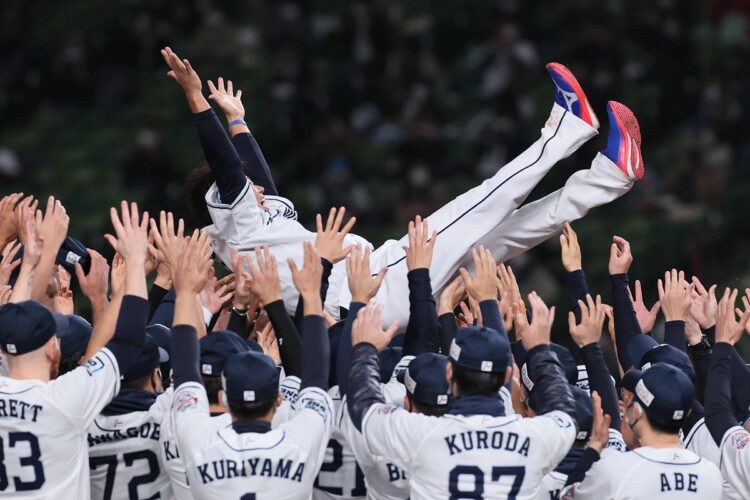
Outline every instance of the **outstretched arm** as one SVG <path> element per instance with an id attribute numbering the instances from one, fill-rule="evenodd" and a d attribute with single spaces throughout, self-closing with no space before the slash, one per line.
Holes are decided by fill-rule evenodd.
<path id="1" fill-rule="evenodd" d="M 609 264 L 609 272 L 612 285 L 613 312 L 616 336 L 616 345 L 619 359 L 623 370 L 627 371 L 640 360 L 631 360 L 628 355 L 627 347 L 631 339 L 642 333 L 631 298 L 628 283 L 628 271 L 633 259 L 629 244 L 625 239 L 615 236 L 612 243 Z"/>
<path id="2" fill-rule="evenodd" d="M 440 324 L 438 320 L 436 305 L 431 286 L 429 269 L 431 264 L 434 246 L 437 238 L 437 232 L 433 231 L 430 236 L 428 221 L 417 216 L 415 220 L 409 223 L 408 231 L 409 245 L 405 247 L 408 275 L 410 314 L 405 336 L 403 350 L 404 355 L 416 355 L 426 352 L 439 352 L 439 334 Z"/>
<path id="3" fill-rule="evenodd" d="M 572 306 L 572 311 L 575 317 L 577 323 L 581 323 L 581 311 L 579 307 L 579 301 L 585 301 L 589 291 L 585 273 L 582 268 L 582 256 L 576 233 L 572 228 L 570 224 L 566 222 L 563 227 L 563 232 L 560 236 L 562 259 L 563 265 L 567 272 L 566 278 Z"/>
<path id="4" fill-rule="evenodd" d="M 225 86 L 223 78 L 219 77 L 215 86 L 211 80 L 207 82 L 211 93 L 208 97 L 217 104 L 224 113 L 228 124 L 232 143 L 243 162 L 245 173 L 253 183 L 264 188 L 264 192 L 269 195 L 279 196 L 269 167 L 259 146 L 249 129 L 245 120 L 245 111 L 241 100 L 242 94 L 241 89 L 234 93 L 232 80 L 227 81 Z"/>
<path id="5" fill-rule="evenodd" d="M 199 77 L 187 59 L 181 59 L 167 46 L 161 52 L 167 64 L 170 68 L 168 75 L 176 81 L 182 87 L 193 115 L 193 122 L 196 127 L 204 154 L 215 179 L 222 203 L 231 204 L 245 189 L 247 182 L 241 160 L 215 114 L 202 93 L 202 85 Z"/>

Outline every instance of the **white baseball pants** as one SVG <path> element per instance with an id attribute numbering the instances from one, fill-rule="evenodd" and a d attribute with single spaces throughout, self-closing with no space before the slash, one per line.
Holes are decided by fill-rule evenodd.
<path id="1" fill-rule="evenodd" d="M 496 260 L 504 261 L 558 234 L 564 222 L 576 220 L 584 216 L 590 209 L 612 201 L 627 192 L 633 185 L 610 160 L 600 154 L 593 160 L 591 169 L 577 172 L 570 177 L 563 188 L 531 204 L 518 208 L 537 184 L 556 163 L 572 154 L 584 143 L 597 134 L 596 130 L 555 103 L 550 116 L 541 132 L 541 137 L 525 151 L 480 185 L 461 195 L 428 217 L 430 231 L 437 230 L 439 234 L 430 271 L 433 293 L 437 296 L 461 266 L 470 264 L 470 250 L 481 243 L 492 252 Z M 384 305 L 383 324 L 399 321 L 401 328 L 405 328 L 409 317 L 407 269 L 403 246 L 408 245 L 408 235 L 398 240 L 389 240 L 371 254 L 371 267 L 374 273 L 385 266 L 389 270 L 375 299 Z M 349 307 L 351 299 L 347 284 L 342 289 L 339 304 L 343 307 Z"/>

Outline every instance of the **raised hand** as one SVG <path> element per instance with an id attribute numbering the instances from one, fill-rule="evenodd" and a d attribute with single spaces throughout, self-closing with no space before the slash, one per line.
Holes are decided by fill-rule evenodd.
<path id="1" fill-rule="evenodd" d="M 737 289 L 731 290 L 727 287 L 721 299 L 718 304 L 716 318 L 716 343 L 723 342 L 734 345 L 741 338 L 744 327 L 750 320 L 750 309 L 746 309 L 742 314 L 741 319 L 737 321 L 737 313 L 735 309 L 736 298 L 738 293 Z"/>
<path id="2" fill-rule="evenodd" d="M 658 287 L 661 306 L 666 321 L 684 321 L 688 314 L 691 308 L 693 297 L 693 286 L 687 284 L 683 271 L 678 271 L 674 269 L 665 273 L 664 281 L 658 279 Z"/>
<path id="3" fill-rule="evenodd" d="M 629 242 L 623 238 L 617 236 L 613 236 L 613 242 L 611 246 L 608 270 L 610 275 L 623 274 L 627 273 L 633 260 Z"/>
<path id="4" fill-rule="evenodd" d="M 381 320 L 383 305 L 375 302 L 372 302 L 359 311 L 353 324 L 352 333 L 352 342 L 354 346 L 361 343 L 367 343 L 373 345 L 379 352 L 386 348 L 398 330 L 398 322 L 394 322 L 385 330 L 382 329 Z"/>
<path id="5" fill-rule="evenodd" d="M 445 287 L 441 293 L 438 308 L 438 316 L 453 312 L 466 295 L 466 289 L 462 278 L 459 276 L 452 280 L 449 285 Z"/>
<path id="6" fill-rule="evenodd" d="M 71 276 L 62 266 L 58 266 L 60 279 L 60 287 L 58 292 L 54 299 L 55 307 L 56 312 L 66 315 L 74 314 L 74 302 L 73 293 L 70 287 L 70 282 Z"/>
<path id="7" fill-rule="evenodd" d="M 206 81 L 211 92 L 208 98 L 218 105 L 225 115 L 227 122 L 230 123 L 235 120 L 244 120 L 245 114 L 245 110 L 241 100 L 242 95 L 242 91 L 238 89 L 235 95 L 233 88 L 233 84 L 231 80 L 227 80 L 225 88 L 224 79 L 219 77 L 216 85 L 210 80 Z"/>
<path id="8" fill-rule="evenodd" d="M 75 271 L 78 282 L 82 292 L 93 304 L 102 302 L 106 300 L 109 284 L 109 277 L 110 267 L 106 259 L 96 251 L 91 249 L 87 249 L 90 259 L 90 268 L 88 274 L 85 274 L 82 266 L 78 263 L 75 264 Z"/>
<path id="9" fill-rule="evenodd" d="M 50 195 L 48 200 L 45 212 L 43 218 L 37 228 L 37 234 L 43 243 L 43 252 L 56 255 L 59 249 L 66 237 L 69 223 L 69 218 L 61 202 Z M 39 216 L 37 220 L 39 223 Z"/>
<path id="10" fill-rule="evenodd" d="M 688 315 L 685 321 L 685 337 L 688 346 L 694 346 L 701 342 L 703 335 L 700 326 L 692 316 Z"/>
<path id="11" fill-rule="evenodd" d="M 651 309 L 647 308 L 643 300 L 642 288 L 640 280 L 635 280 L 635 299 L 629 289 L 628 290 L 641 331 L 642 332 L 647 333 L 652 331 L 658 314 L 661 308 L 661 304 L 659 300 L 653 305 Z"/>
<path id="12" fill-rule="evenodd" d="M 18 228 L 16 219 L 14 215 L 14 211 L 16 206 L 23 196 L 23 193 L 14 193 L 0 199 L 0 245 L 4 245 L 18 236 Z"/>
<path id="13" fill-rule="evenodd" d="M 513 271 L 511 267 L 504 264 L 500 263 L 497 268 L 499 279 L 498 284 L 498 288 L 500 300 L 500 313 L 507 333 L 512 328 L 513 318 L 512 306 L 515 303 L 522 300 L 519 287 Z"/>
<path id="14" fill-rule="evenodd" d="M 15 269 L 21 265 L 22 259 L 14 260 L 16 257 L 22 246 L 20 241 L 13 240 L 4 247 L 0 256 L 0 286 L 4 286 L 8 284 L 12 273 Z"/>
<path id="15" fill-rule="evenodd" d="M 246 310 L 255 296 L 252 291 L 251 283 L 252 279 L 251 275 L 246 271 L 246 266 L 250 267 L 246 262 L 248 258 L 244 255 L 240 255 L 233 246 L 230 250 L 235 279 L 234 295 L 233 300 L 233 308 L 240 310 Z"/>
<path id="16" fill-rule="evenodd" d="M 409 245 L 403 247 L 406 253 L 406 257 L 407 267 L 409 271 L 417 269 L 429 269 L 431 264 L 434 248 L 438 235 L 437 231 L 429 232 L 429 224 L 427 219 L 422 220 L 421 216 L 417 216 L 414 221 L 409 222 L 408 233 Z"/>
<path id="17" fill-rule="evenodd" d="M 140 218 L 137 204 L 122 201 L 120 206 L 121 216 L 114 207 L 109 210 L 116 237 L 106 233 L 105 238 L 118 254 L 122 256 L 128 266 L 129 262 L 141 264 L 141 271 L 144 267 L 148 251 L 148 212 L 144 212 Z"/>
<path id="18" fill-rule="evenodd" d="M 194 299 L 206 285 L 213 276 L 213 261 L 207 257 L 203 251 L 204 240 L 198 235 L 191 237 L 187 242 L 182 253 L 175 266 L 175 274 L 173 280 L 175 292 L 178 298 L 183 297 L 189 299 L 188 302 L 196 300 Z M 190 324 L 188 323 L 178 323 L 177 315 L 175 312 L 175 320 L 176 324 Z M 198 315 L 192 314 L 193 320 Z"/>
<path id="19" fill-rule="evenodd" d="M 278 265 L 276 259 L 265 246 L 255 247 L 255 262 L 243 256 L 245 262 L 248 267 L 251 278 L 250 284 L 252 292 L 258 296 L 262 305 L 266 306 L 271 303 L 281 300 L 281 290 L 278 272 Z"/>
<path id="20" fill-rule="evenodd" d="M 181 59 L 170 47 L 166 47 L 160 51 L 170 70 L 167 75 L 176 81 L 182 88 L 186 94 L 201 93 L 202 87 L 201 80 L 187 59 Z"/>
<path id="21" fill-rule="evenodd" d="M 602 407 L 601 398 L 595 390 L 591 395 L 592 399 L 592 405 L 593 415 L 592 430 L 588 445 L 588 447 L 594 449 L 600 454 L 608 442 L 609 438 L 609 429 L 611 421 L 611 416 L 604 414 Z"/>
<path id="22" fill-rule="evenodd" d="M 524 348 L 528 351 L 540 345 L 546 345 L 550 344 L 551 329 L 554 319 L 555 307 L 548 308 L 541 298 L 535 292 L 531 292 L 528 296 L 528 300 L 532 313 L 532 321 L 529 323 L 525 313 L 520 307 L 514 307 L 514 319 L 517 335 L 521 337 Z"/>
<path id="23" fill-rule="evenodd" d="M 270 322 L 261 330 L 256 332 L 257 336 L 257 341 L 263 350 L 263 353 L 272 358 L 277 366 L 281 365 L 281 360 L 279 347 L 277 338 Z"/>
<path id="24" fill-rule="evenodd" d="M 562 259 L 563 265 L 567 272 L 577 271 L 582 269 L 582 256 L 576 233 L 567 221 L 563 226 L 563 232 L 560 236 Z"/>
<path id="25" fill-rule="evenodd" d="M 320 257 L 334 264 L 339 262 L 347 257 L 353 249 L 355 245 L 343 246 L 344 240 L 356 221 L 356 217 L 351 217 L 343 227 L 341 227 L 346 210 L 343 206 L 338 209 L 331 208 L 325 227 L 323 225 L 321 213 L 316 215 L 316 224 L 317 232 L 315 244 L 315 248 Z"/>
<path id="26" fill-rule="evenodd" d="M 13 291 L 12 287 L 8 285 L 0 287 L 0 305 L 8 304 L 11 300 Z"/>
<path id="27" fill-rule="evenodd" d="M 293 282 L 305 302 L 316 299 L 320 302 L 320 291 L 322 276 L 322 265 L 318 254 L 314 247 L 309 241 L 304 241 L 304 247 L 303 266 L 300 270 L 292 258 L 288 259 L 287 262 L 290 268 Z"/>
<path id="28" fill-rule="evenodd" d="M 125 282 L 125 277 L 126 273 L 125 262 L 122 256 L 118 252 L 113 257 L 110 275 L 111 290 L 113 295 L 115 295 L 123 291 L 123 286 Z"/>
<path id="29" fill-rule="evenodd" d="M 717 287 L 716 283 L 707 290 L 698 278 L 693 275 L 692 282 L 694 287 L 692 296 L 693 300 L 691 305 L 690 314 L 702 329 L 706 330 L 714 326 L 716 322 L 716 313 L 718 305 L 715 293 Z"/>
<path id="30" fill-rule="evenodd" d="M 201 290 L 199 294 L 199 298 L 202 306 L 209 310 L 212 315 L 217 314 L 227 302 L 232 298 L 232 294 L 228 290 L 229 286 L 225 284 L 220 285 L 215 277 L 208 279 L 205 285 Z"/>
<path id="31" fill-rule="evenodd" d="M 360 246 L 356 246 L 352 251 L 346 262 L 349 288 L 352 296 L 352 302 L 362 303 L 366 304 L 375 297 L 379 289 L 387 271 L 386 267 L 382 268 L 374 278 L 370 269 L 370 257 L 371 251 L 368 247 L 363 250 Z"/>
<path id="32" fill-rule="evenodd" d="M 498 295 L 497 276 L 497 268 L 493 257 L 490 251 L 481 246 L 479 249 L 472 249 L 472 256 L 475 268 L 475 276 L 472 277 L 465 268 L 460 268 L 459 271 L 465 284 L 469 296 L 478 302 L 486 300 L 496 300 Z"/>
<path id="33" fill-rule="evenodd" d="M 154 241 L 155 247 L 151 246 L 151 253 L 156 252 L 157 259 L 169 268 L 173 275 L 178 261 L 186 246 L 187 242 L 184 236 L 184 221 L 179 218 L 176 228 L 174 217 L 172 213 L 161 211 L 160 214 L 159 226 L 157 229 L 156 220 L 150 220 L 151 234 Z"/>
<path id="34" fill-rule="evenodd" d="M 572 310 L 568 315 L 568 322 L 570 335 L 574 342 L 580 347 L 590 344 L 599 342 L 606 313 L 606 309 L 601 300 L 601 296 L 597 295 L 595 300 L 587 293 L 585 302 L 578 299 L 578 304 L 581 311 L 581 320 L 580 324 L 576 324 L 576 319 Z"/>
<path id="35" fill-rule="evenodd" d="M 26 244 L 27 233 L 24 222 L 27 212 L 30 211 L 35 215 L 38 207 L 38 201 L 32 196 L 28 196 L 19 202 L 15 207 L 13 213 L 15 220 L 18 238 L 22 244 Z"/>

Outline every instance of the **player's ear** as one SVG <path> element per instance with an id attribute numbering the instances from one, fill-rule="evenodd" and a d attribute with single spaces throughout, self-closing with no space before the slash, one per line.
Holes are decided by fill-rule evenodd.
<path id="1" fill-rule="evenodd" d="M 151 378 L 152 387 L 155 393 L 159 393 L 163 392 L 162 379 L 160 368 L 156 367 L 153 372 Z"/>
<path id="2" fill-rule="evenodd" d="M 405 394 L 403 398 L 403 406 L 406 411 L 411 412 L 411 408 L 410 401 L 408 397 L 409 396 Z"/>
<path id="3" fill-rule="evenodd" d="M 507 385 L 511 379 L 512 375 L 512 366 L 511 368 L 510 366 L 506 368 L 505 374 L 504 381 L 503 385 Z"/>
<path id="4" fill-rule="evenodd" d="M 280 407 L 284 399 L 283 394 L 280 392 L 279 392 L 276 397 L 276 402 L 275 406 L 278 407 Z"/>
<path id="5" fill-rule="evenodd" d="M 453 367 L 451 362 L 446 363 L 446 379 L 449 384 L 452 384 L 453 376 Z"/>

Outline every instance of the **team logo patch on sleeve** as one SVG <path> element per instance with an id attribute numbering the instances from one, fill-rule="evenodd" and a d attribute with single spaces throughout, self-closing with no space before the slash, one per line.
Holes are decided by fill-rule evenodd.
<path id="1" fill-rule="evenodd" d="M 569 428 L 572 424 L 570 418 L 565 418 L 558 412 L 554 412 L 544 415 L 552 419 L 560 428 L 565 429 Z"/>
<path id="2" fill-rule="evenodd" d="M 738 431 L 733 434 L 729 439 L 732 446 L 738 450 L 742 450 L 750 441 L 750 434 L 744 431 Z"/>
<path id="3" fill-rule="evenodd" d="M 379 405 L 377 409 L 376 410 L 378 414 L 386 415 L 395 412 L 398 407 L 394 405 Z"/>
<path id="4" fill-rule="evenodd" d="M 181 391 L 177 396 L 175 402 L 176 411 L 181 412 L 197 407 L 198 403 L 198 399 L 196 395 L 191 392 L 187 391 Z"/>
<path id="5" fill-rule="evenodd" d="M 94 357 L 87 362 L 84 366 L 90 376 L 92 376 L 104 369 L 104 362 L 97 357 Z"/>
<path id="6" fill-rule="evenodd" d="M 306 398 L 301 401 L 302 409 L 308 408 L 312 410 L 319 414 L 324 420 L 328 420 L 329 412 L 328 406 L 324 403 L 315 399 Z"/>

